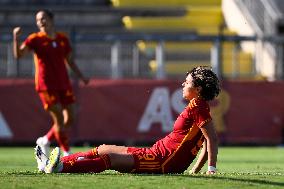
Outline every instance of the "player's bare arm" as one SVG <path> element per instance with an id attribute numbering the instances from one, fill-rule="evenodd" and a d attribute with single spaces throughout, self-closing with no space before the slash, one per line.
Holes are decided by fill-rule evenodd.
<path id="1" fill-rule="evenodd" d="M 29 52 L 29 48 L 25 45 L 23 43 L 20 47 L 19 40 L 19 38 L 21 34 L 21 32 L 22 32 L 20 27 L 15 27 L 13 31 L 13 51 L 14 57 L 18 59 L 20 58 Z"/>
<path id="2" fill-rule="evenodd" d="M 197 160 L 195 164 L 192 168 L 190 172 L 190 173 L 195 174 L 199 172 L 202 168 L 206 162 L 208 157 L 207 148 L 207 144 L 206 139 L 203 144 L 203 146 L 202 150 L 201 150 Z"/>
<path id="3" fill-rule="evenodd" d="M 83 81 L 86 86 L 89 82 L 89 79 L 84 77 L 84 76 L 78 67 L 75 63 L 74 61 L 73 54 L 71 53 L 69 53 L 66 58 L 66 60 L 69 66 L 72 70 L 77 76 L 78 77 Z"/>
<path id="4" fill-rule="evenodd" d="M 216 172 L 216 168 L 218 149 L 218 141 L 215 129 L 212 122 L 209 122 L 202 127 L 201 130 L 205 138 L 207 144 L 208 162 L 208 169 L 207 173 L 210 174 L 214 173 Z"/>

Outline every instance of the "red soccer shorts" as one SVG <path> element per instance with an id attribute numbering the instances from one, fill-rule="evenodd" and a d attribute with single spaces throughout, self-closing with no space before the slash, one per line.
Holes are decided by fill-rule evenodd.
<path id="1" fill-rule="evenodd" d="M 47 91 L 42 91 L 38 92 L 39 96 L 41 100 L 45 110 L 46 110 L 53 105 L 58 104 L 58 103 L 62 105 L 64 107 L 75 102 L 75 97 L 72 90 L 63 90 L 57 91 L 49 90 Z"/>
<path id="2" fill-rule="evenodd" d="M 135 164 L 134 169 L 130 172 L 135 173 L 154 173 L 158 174 L 169 173 L 183 173 L 189 166 L 195 158 L 197 156 L 192 154 L 187 151 L 182 150 L 178 150 L 165 156 L 158 155 L 149 148 L 141 148 L 129 147 L 127 152 L 133 155 Z"/>
<path id="3" fill-rule="evenodd" d="M 130 172 L 135 173 L 162 173 L 162 166 L 161 168 L 162 163 L 161 159 L 156 156 L 153 152 L 153 151 L 148 148 L 143 148 L 129 147 L 127 151 L 128 153 L 133 155 L 135 164 L 134 169 Z"/>

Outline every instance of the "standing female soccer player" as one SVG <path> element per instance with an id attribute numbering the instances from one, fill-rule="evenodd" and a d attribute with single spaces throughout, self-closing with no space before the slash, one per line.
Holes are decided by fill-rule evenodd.
<path id="1" fill-rule="evenodd" d="M 174 124 L 172 132 L 157 142 L 151 148 L 144 148 L 130 147 L 111 145 L 103 145 L 86 152 L 81 152 L 60 158 L 60 152 L 59 148 L 55 148 L 52 152 L 49 161 L 43 160 L 44 164 L 48 162 L 44 169 L 46 173 L 57 172 L 66 173 L 101 172 L 107 169 L 113 169 L 121 172 L 134 173 L 181 173 L 185 171 L 197 156 L 199 149 L 204 146 L 195 164 L 191 170 L 192 173 L 198 173 L 208 159 L 208 174 L 214 174 L 216 171 L 216 167 L 218 147 L 216 133 L 212 123 L 208 101 L 212 100 L 219 94 L 220 90 L 219 82 L 217 76 L 209 69 L 205 67 L 196 67 L 189 72 L 183 84 L 183 98 L 189 101 L 188 105 L 178 117 Z M 37 146 L 36 151 L 37 158 L 43 159 L 40 149 Z"/>
<path id="2" fill-rule="evenodd" d="M 42 149 L 45 154 L 48 154 L 49 145 L 51 140 L 55 138 L 63 151 L 64 155 L 68 155 L 70 149 L 68 141 L 68 137 L 66 134 L 67 128 L 71 125 L 74 118 L 74 105 L 75 99 L 65 64 L 67 63 L 69 66 L 82 81 L 86 84 L 90 81 L 84 77 L 73 60 L 70 44 L 68 39 L 64 34 L 56 32 L 54 25 L 53 13 L 47 10 L 42 10 L 36 13 L 36 22 L 39 32 L 33 33 L 27 37 L 23 43 L 19 46 L 19 37 L 21 33 L 21 28 L 19 27 L 14 28 L 13 33 L 13 50 L 15 58 L 19 59 L 31 51 L 34 53 L 35 71 L 35 87 L 46 111 L 50 114 L 53 120 L 53 125 L 52 127 L 45 136 L 39 138 L 36 142 Z"/>

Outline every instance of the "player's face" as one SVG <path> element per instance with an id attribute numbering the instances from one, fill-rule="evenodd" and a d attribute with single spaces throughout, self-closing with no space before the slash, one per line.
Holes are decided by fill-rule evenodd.
<path id="1" fill-rule="evenodd" d="M 200 87 L 195 87 L 194 85 L 192 76 L 189 73 L 182 85 L 183 87 L 183 98 L 187 100 L 190 100 L 194 98 L 197 98 L 201 89 Z"/>
<path id="2" fill-rule="evenodd" d="M 52 20 L 47 16 L 45 12 L 41 11 L 37 13 L 36 18 L 36 23 L 40 31 L 46 31 L 52 27 Z"/>

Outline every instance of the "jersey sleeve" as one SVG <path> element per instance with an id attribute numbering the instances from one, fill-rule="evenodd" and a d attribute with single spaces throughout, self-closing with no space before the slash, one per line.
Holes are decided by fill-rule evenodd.
<path id="1" fill-rule="evenodd" d="M 207 123 L 212 120 L 212 116 L 211 118 L 209 107 L 198 107 L 197 109 L 196 107 L 195 116 L 195 120 L 198 127 L 201 128 Z"/>
<path id="2" fill-rule="evenodd" d="M 37 35 L 38 34 L 34 33 L 30 35 L 25 39 L 26 40 L 22 43 L 25 45 L 30 49 L 31 49 L 31 50 L 36 48 L 36 43 L 35 43 Z"/>

